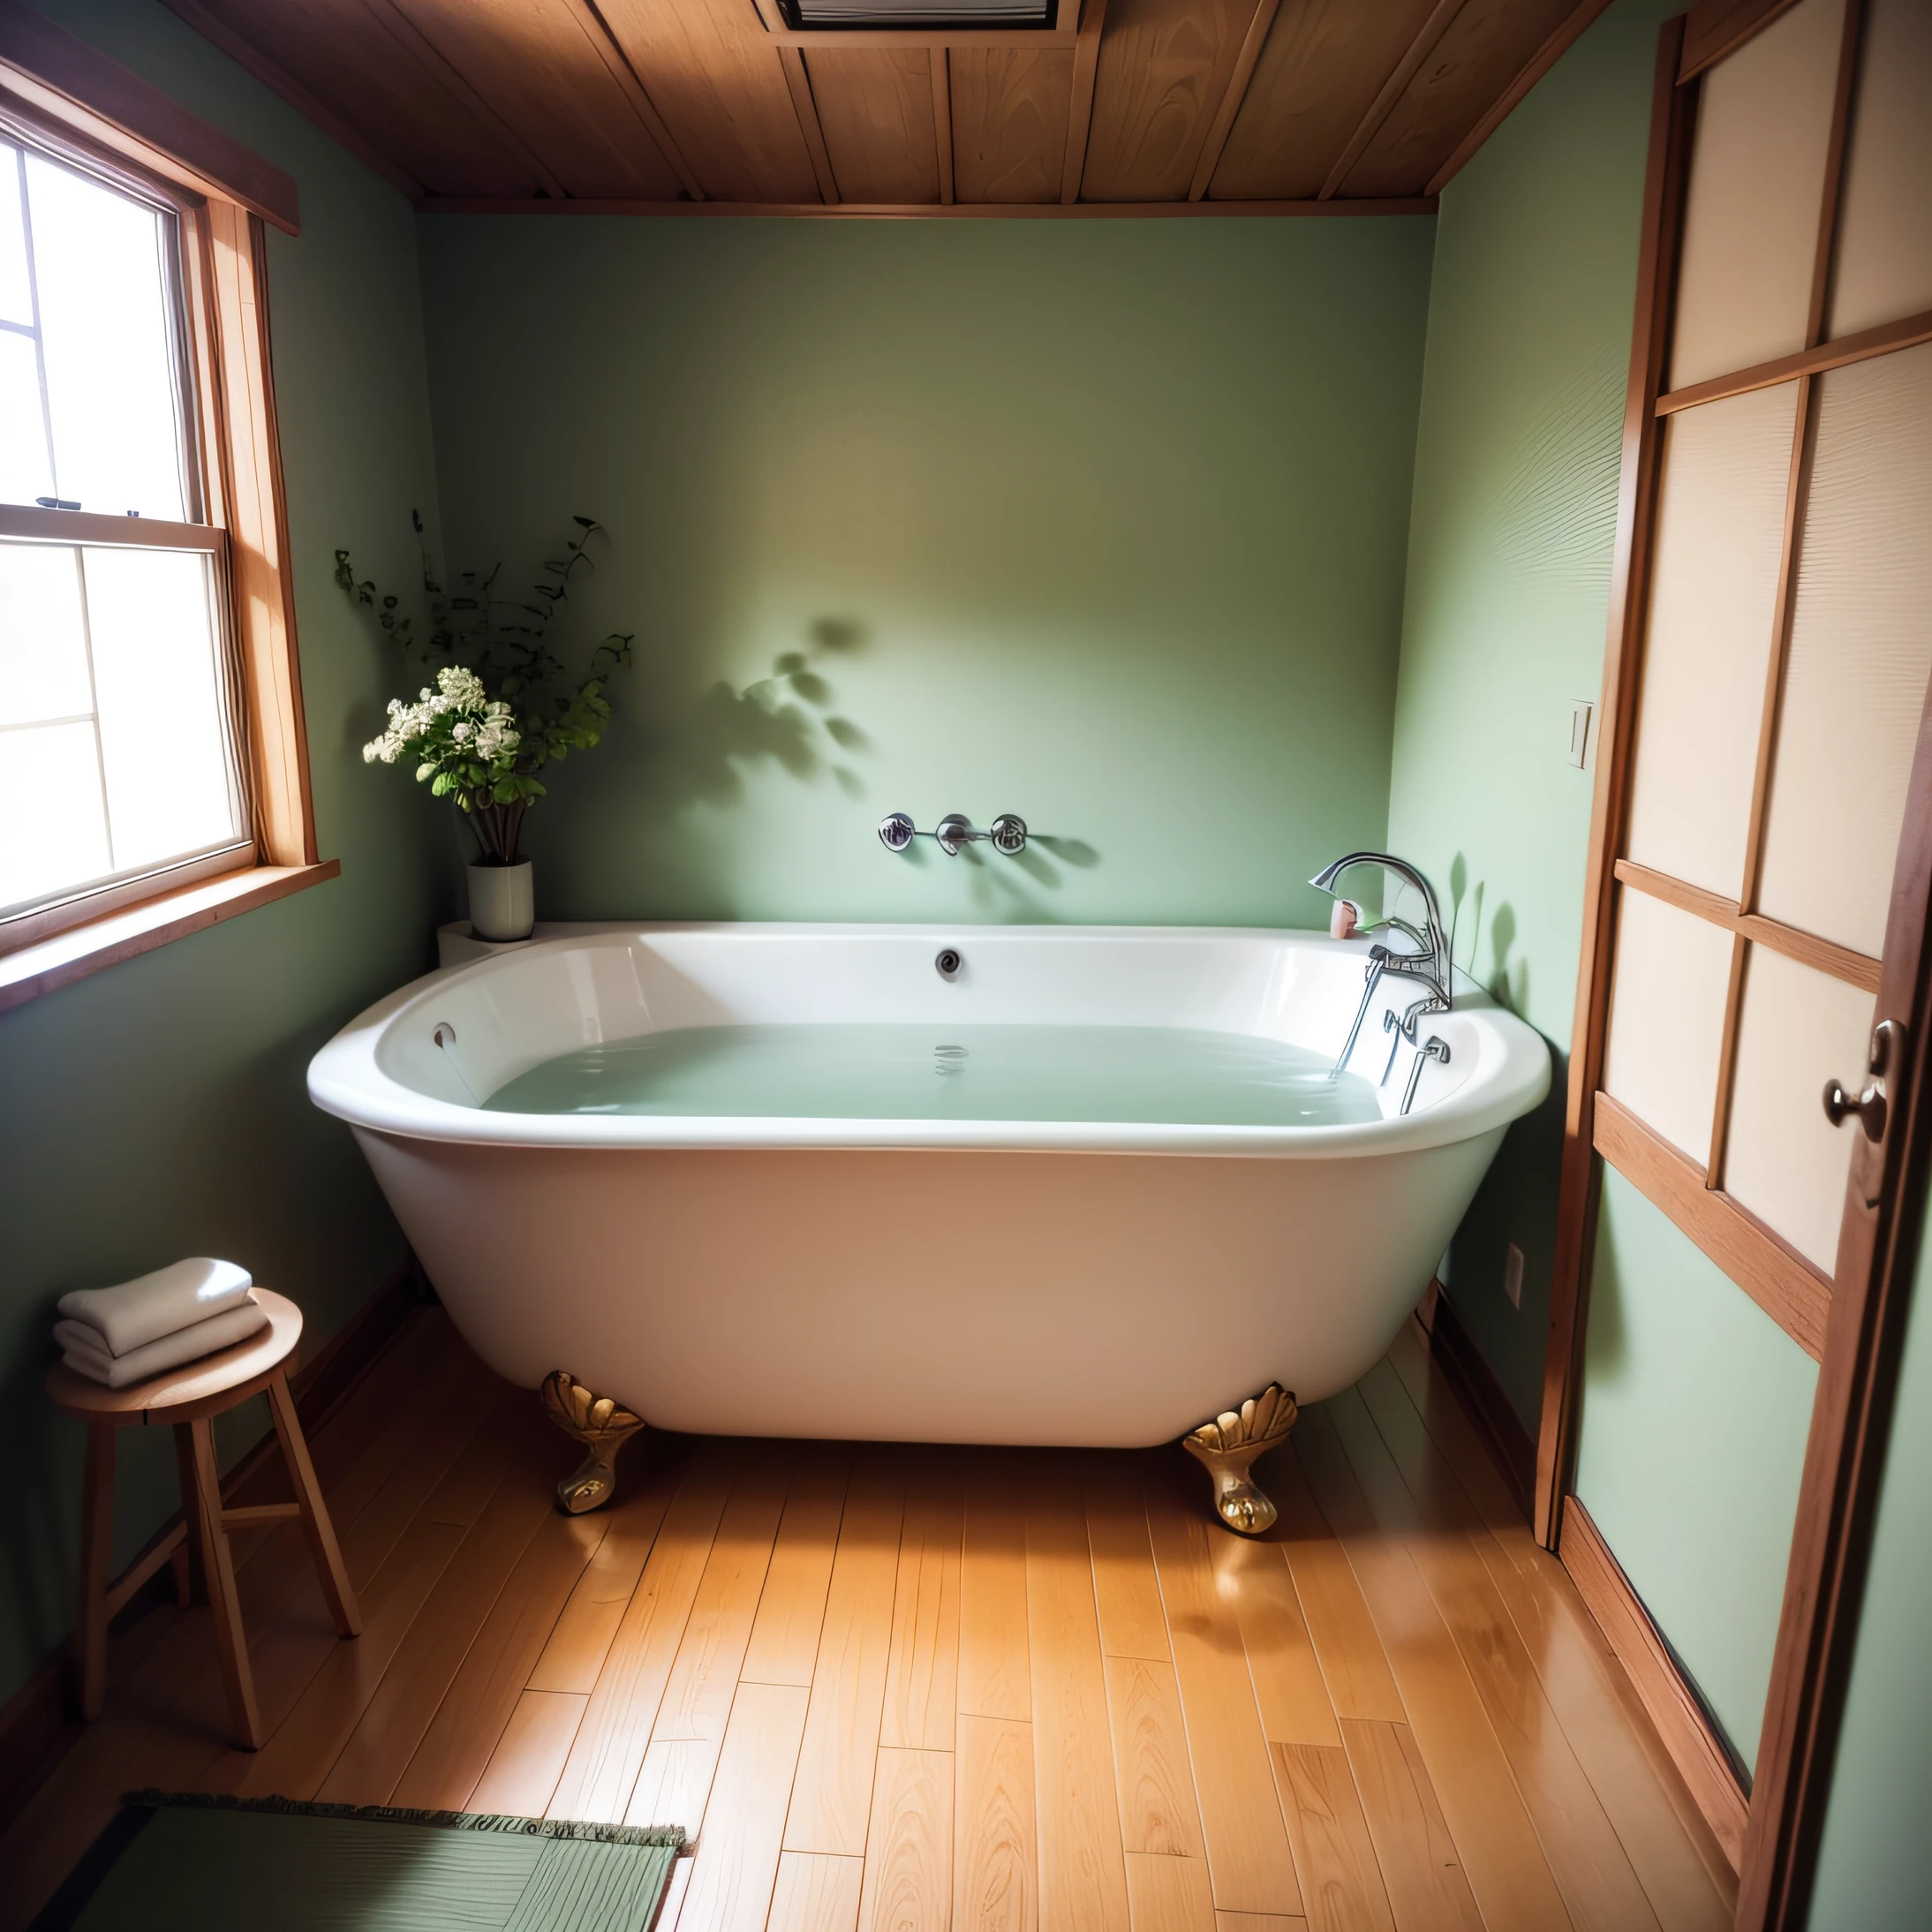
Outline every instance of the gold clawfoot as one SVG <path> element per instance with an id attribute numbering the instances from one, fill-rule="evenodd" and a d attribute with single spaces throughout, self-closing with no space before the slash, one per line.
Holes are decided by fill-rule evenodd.
<path id="1" fill-rule="evenodd" d="M 643 1419 L 608 1397 L 598 1398 L 568 1371 L 560 1370 L 547 1377 L 540 1388 L 546 1412 L 562 1430 L 585 1446 L 589 1453 L 581 1467 L 557 1485 L 558 1507 L 564 1513 L 577 1515 L 607 1504 L 615 1493 L 615 1459 L 624 1443 L 646 1426 Z"/>
<path id="2" fill-rule="evenodd" d="M 1204 1465 L 1214 1483 L 1216 1513 L 1231 1529 L 1250 1536 L 1264 1533 L 1276 1521 L 1277 1507 L 1249 1477 L 1249 1468 L 1258 1457 L 1287 1438 L 1299 1414 L 1294 1396 L 1272 1382 L 1258 1396 L 1200 1426 L 1184 1438 L 1184 1447 Z"/>

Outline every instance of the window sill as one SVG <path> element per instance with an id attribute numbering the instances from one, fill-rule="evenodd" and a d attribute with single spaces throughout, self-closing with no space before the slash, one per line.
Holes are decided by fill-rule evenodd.
<path id="1" fill-rule="evenodd" d="M 340 863 L 334 860 L 298 866 L 253 866 L 184 887 L 79 925 L 0 957 L 0 1012 L 15 1008 L 109 967 L 253 909 L 339 876 Z"/>

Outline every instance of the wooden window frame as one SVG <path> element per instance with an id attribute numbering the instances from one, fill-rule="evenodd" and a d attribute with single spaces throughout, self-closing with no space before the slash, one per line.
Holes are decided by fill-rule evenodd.
<path id="1" fill-rule="evenodd" d="M 140 545 L 192 548 L 213 556 L 232 673 L 235 741 L 248 811 L 249 837 L 238 860 L 235 848 L 31 911 L 0 927 L 0 1011 L 189 932 L 338 875 L 339 864 L 320 858 L 313 822 L 269 344 L 265 223 L 299 232 L 294 181 L 43 17 L 0 0 L 0 113 L 26 134 L 172 208 L 179 224 L 184 372 L 191 415 L 185 427 L 200 523 L 141 522 Z M 0 534 L 84 544 L 136 541 L 125 519 L 11 506 L 0 511 Z"/>
<path id="2" fill-rule="evenodd" d="M 1607 1634 L 1739 1876 L 1739 1932 L 1800 1932 L 1807 1918 L 1876 1512 L 1932 1158 L 1932 694 L 1921 716 L 1880 962 L 1751 910 L 1762 854 L 1768 781 L 1795 590 L 1794 545 L 1816 432 L 1815 381 L 1823 372 L 1932 341 L 1932 313 L 1906 317 L 1838 340 L 1822 340 L 1864 0 L 1847 0 L 1804 349 L 1672 392 L 1663 389 L 1699 76 L 1785 11 L 1795 0 L 1701 0 L 1659 34 L 1601 715 L 1604 724 L 1593 803 L 1534 1520 L 1537 1538 L 1560 1555 Z M 1569 1487 L 1573 1479 L 1589 1278 L 1603 1157 L 1641 1189 L 1820 1363 L 1755 1775 L 1747 1792 L 1695 1694 Z M 1736 902 L 1623 857 L 1664 421 L 1680 410 L 1786 381 L 1799 385 L 1780 570 L 1741 895 Z M 1835 1264 L 1830 1279 L 1723 1190 L 1723 1160 L 1746 948 L 1761 944 L 1875 995 L 1875 1016 L 1896 1029 L 1888 1121 L 1875 1144 L 1856 1135 Z M 1601 1089 L 1617 908 L 1631 890 L 1663 900 L 1733 935 L 1718 1095 L 1708 1163 L 1671 1148 Z"/>

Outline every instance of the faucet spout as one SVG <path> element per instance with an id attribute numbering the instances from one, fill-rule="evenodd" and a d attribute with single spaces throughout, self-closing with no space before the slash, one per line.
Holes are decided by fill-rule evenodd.
<path id="1" fill-rule="evenodd" d="M 1453 1002 L 1453 963 L 1434 887 L 1419 869 L 1394 855 L 1363 850 L 1344 855 L 1323 868 L 1309 881 L 1313 887 L 1338 897 L 1337 882 L 1351 867 L 1377 864 L 1417 891 L 1426 909 L 1422 925 L 1390 915 L 1362 929 L 1367 932 L 1385 932 L 1401 935 L 1414 950 L 1398 950 L 1379 942 L 1371 949 L 1370 958 L 1379 961 L 1385 971 L 1422 980 L 1430 997 L 1422 1011 L 1449 1012 Z"/>

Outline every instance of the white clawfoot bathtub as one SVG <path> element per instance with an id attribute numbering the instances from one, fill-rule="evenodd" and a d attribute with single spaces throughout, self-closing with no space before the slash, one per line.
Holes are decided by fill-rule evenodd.
<path id="1" fill-rule="evenodd" d="M 1259 930 L 822 926 L 736 924 L 591 927 L 408 985 L 347 1026 L 310 1065 L 312 1098 L 348 1121 L 457 1328 L 498 1372 L 531 1387 L 560 1366 L 665 1429 L 713 1433 L 1127 1447 L 1167 1441 L 1276 1378 L 1306 1402 L 1351 1385 L 1383 1354 L 1420 1294 L 1511 1121 L 1539 1103 L 1551 1078 L 1542 1038 L 1465 981 L 1453 1011 L 1422 1022 L 1450 1053 L 1423 1065 L 1412 1113 L 1399 1115 L 1414 1049 L 1398 1040 L 1385 1086 L 1355 1089 L 1370 1116 L 1339 1125 L 1234 1125 L 1140 1120 L 897 1118 L 491 1111 L 483 1104 L 518 1075 L 577 1050 L 688 1029 L 810 1024 L 967 1028 L 1175 1028 L 1335 1054 L 1363 994 L 1365 943 Z M 1385 976 L 1362 1029 L 1351 1069 L 1374 1083 L 1391 1057 L 1382 1015 L 1418 998 L 1415 981 Z M 953 980 L 934 970 L 947 947 L 963 956 Z"/>

